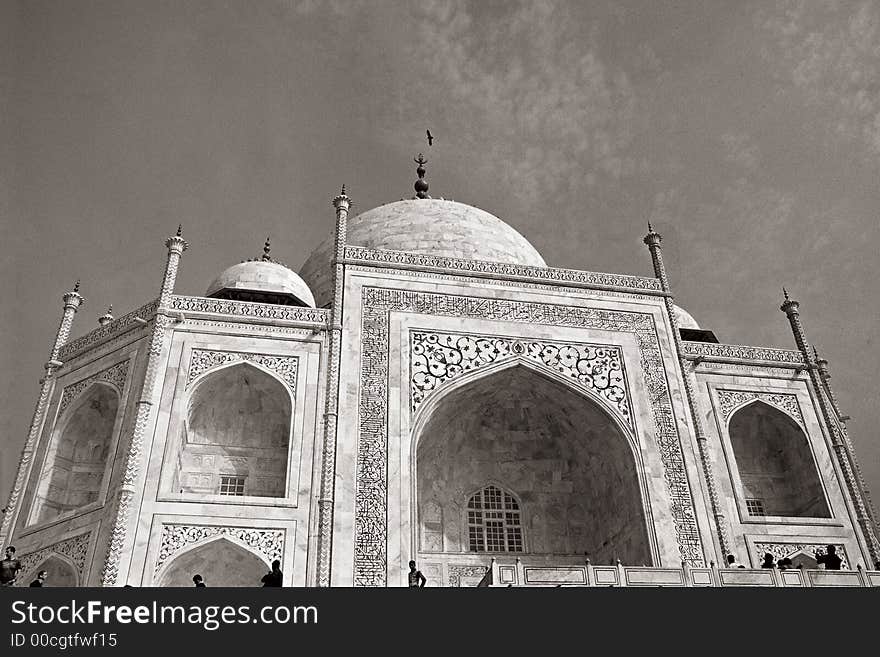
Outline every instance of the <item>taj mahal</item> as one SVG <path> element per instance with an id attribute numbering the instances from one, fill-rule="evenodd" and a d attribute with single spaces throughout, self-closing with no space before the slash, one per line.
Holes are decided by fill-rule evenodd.
<path id="1" fill-rule="evenodd" d="M 84 299 L 77 287 L 63 296 L 60 321 L 0 532 L 0 545 L 15 545 L 22 567 L 21 585 L 46 568 L 55 586 L 190 586 L 195 572 L 211 586 L 257 586 L 273 561 L 280 560 L 285 586 L 406 587 L 409 561 L 415 560 L 429 587 L 525 586 L 880 586 L 877 518 L 831 385 L 828 364 L 811 346 L 794 298 L 780 294 L 781 320 L 790 323 L 794 349 L 723 344 L 674 301 L 665 270 L 660 234 L 649 225 L 643 240 L 654 277 L 552 268 L 524 236 L 486 210 L 430 196 L 424 157 L 418 156 L 414 197 L 353 214 L 345 187 L 327 210 L 327 236 L 297 272 L 275 260 L 268 239 L 261 256 L 223 268 L 201 296 L 178 295 L 174 283 L 188 246 L 181 229 L 166 240 L 167 258 L 157 297 L 117 319 L 109 311 L 92 331 L 70 340 L 71 326 Z M 839 571 L 823 570 L 820 558 L 831 544 L 843 562 Z M 766 554 L 794 565 L 789 571 L 759 568 Z M 729 554 L 745 567 L 727 568 Z"/>

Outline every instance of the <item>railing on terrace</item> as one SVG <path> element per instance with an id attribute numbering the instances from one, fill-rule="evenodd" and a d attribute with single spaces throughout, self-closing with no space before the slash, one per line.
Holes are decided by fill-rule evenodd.
<path id="1" fill-rule="evenodd" d="M 856 570 L 827 571 L 822 570 L 732 569 L 711 567 L 690 567 L 685 564 L 680 568 L 672 568 L 616 565 L 593 565 L 588 561 L 580 565 L 527 564 L 518 559 L 512 562 L 493 559 L 480 586 L 503 587 L 548 587 L 571 586 L 606 587 L 880 587 L 880 571 L 866 571 L 859 565 Z"/>

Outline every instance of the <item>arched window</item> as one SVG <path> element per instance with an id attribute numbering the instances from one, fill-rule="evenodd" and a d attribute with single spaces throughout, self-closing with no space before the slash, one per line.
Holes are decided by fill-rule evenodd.
<path id="1" fill-rule="evenodd" d="M 751 516 L 831 517 L 807 437 L 800 426 L 785 413 L 761 401 L 757 401 L 744 406 L 732 415 L 729 424 L 729 434 L 745 498 L 747 513 Z"/>
<path id="2" fill-rule="evenodd" d="M 467 510 L 468 518 L 469 552 L 523 552 L 523 545 L 521 515 L 519 505 L 512 495 L 493 485 L 489 485 L 469 498 Z"/>

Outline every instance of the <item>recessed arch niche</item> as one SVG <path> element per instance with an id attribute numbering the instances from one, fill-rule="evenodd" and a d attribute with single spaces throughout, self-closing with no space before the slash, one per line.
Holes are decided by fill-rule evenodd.
<path id="1" fill-rule="evenodd" d="M 97 382 L 82 393 L 61 419 L 58 429 L 47 453 L 38 484 L 30 524 L 44 522 L 99 501 L 106 470 L 119 408 L 119 395 L 115 388 L 108 384 Z"/>
<path id="2" fill-rule="evenodd" d="M 42 561 L 38 566 L 28 573 L 26 577 L 20 579 L 20 586 L 29 586 L 31 582 L 35 580 L 38 574 L 42 571 L 47 571 L 47 576 L 43 584 L 44 587 L 76 587 L 79 583 L 79 577 L 76 568 L 68 561 L 56 554 L 52 554 Z"/>
<path id="3" fill-rule="evenodd" d="M 160 573 L 158 580 L 159 587 L 193 587 L 193 575 L 200 574 L 207 587 L 261 587 L 261 579 L 269 570 L 269 564 L 255 553 L 225 537 L 219 537 L 207 541 L 175 556 Z"/>
<path id="4" fill-rule="evenodd" d="M 752 509 L 762 509 L 757 515 L 828 518 L 830 513 L 807 436 L 797 422 L 784 412 L 757 399 L 731 414 L 728 427 L 730 439 L 745 498 L 753 504 Z"/>
<path id="5" fill-rule="evenodd" d="M 635 453 L 627 434 L 599 402 L 566 383 L 525 364 L 515 364 L 473 377 L 436 398 L 416 426 L 416 502 L 418 551 L 426 558 L 432 553 L 476 553 L 469 535 L 473 520 L 466 509 L 475 492 L 493 486 L 515 500 L 520 516 L 523 554 L 590 556 L 594 563 L 612 563 L 619 558 L 625 563 L 651 565 L 654 561 L 647 528 L 645 506 Z M 519 552 L 508 548 L 516 542 L 504 541 L 504 548 L 485 551 Z"/>
<path id="6" fill-rule="evenodd" d="M 292 421 L 292 397 L 285 384 L 268 372 L 246 361 L 212 370 L 197 381 L 188 399 L 187 414 L 183 424 L 174 487 L 182 493 L 211 494 L 229 494 L 262 497 L 284 497 Z M 237 489 L 230 488 L 230 482 L 235 482 Z"/>

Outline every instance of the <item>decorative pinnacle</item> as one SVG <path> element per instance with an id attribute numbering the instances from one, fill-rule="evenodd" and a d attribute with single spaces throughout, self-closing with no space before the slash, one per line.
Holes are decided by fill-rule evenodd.
<path id="1" fill-rule="evenodd" d="M 663 240 L 660 234 L 654 231 L 654 229 L 649 220 L 647 223 L 648 229 L 648 234 L 644 237 L 643 242 L 650 247 L 651 246 L 659 245 L 659 243 Z"/>
<path id="2" fill-rule="evenodd" d="M 113 307 L 110 303 L 106 314 L 98 318 L 99 325 L 103 326 L 113 321 L 114 317 L 112 313 Z"/>
<path id="3" fill-rule="evenodd" d="M 428 195 L 429 183 L 424 179 L 426 172 L 424 165 L 428 162 L 427 161 L 420 152 L 418 158 L 414 158 L 414 162 L 418 164 L 416 171 L 418 179 L 414 184 L 414 188 L 416 192 L 416 197 L 420 199 L 427 199 L 432 198 Z"/>
<path id="4" fill-rule="evenodd" d="M 347 209 L 351 206 L 351 199 L 347 196 L 346 191 L 346 187 L 344 183 L 341 189 L 341 193 L 333 199 L 333 205 L 337 210 L 343 206 Z"/>
<path id="5" fill-rule="evenodd" d="M 181 237 L 182 235 L 182 224 L 179 224 L 176 234 L 177 237 Z"/>
<path id="6" fill-rule="evenodd" d="M 263 254 L 261 258 L 262 261 L 267 261 L 271 262 L 272 260 L 270 253 L 270 238 L 271 237 L 267 236 L 263 248 Z"/>
<path id="7" fill-rule="evenodd" d="M 798 315 L 799 302 L 791 299 L 786 289 L 783 286 L 784 301 L 780 307 L 780 309 L 788 315 Z"/>
<path id="8" fill-rule="evenodd" d="M 74 293 L 78 293 L 80 288 L 80 279 L 77 279 L 74 286 L 73 291 Z"/>

